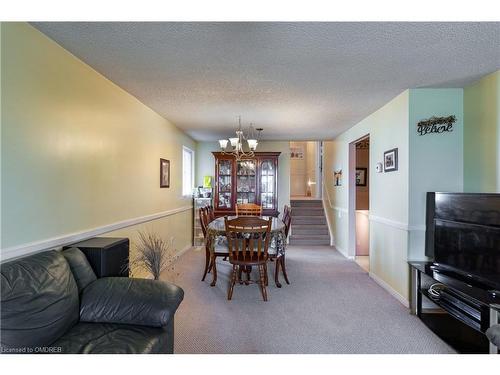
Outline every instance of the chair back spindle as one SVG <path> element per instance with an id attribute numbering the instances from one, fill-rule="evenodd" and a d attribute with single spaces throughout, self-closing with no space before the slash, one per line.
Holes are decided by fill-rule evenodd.
<path id="1" fill-rule="evenodd" d="M 247 217 L 240 217 L 230 220 L 225 217 L 226 234 L 228 241 L 228 245 L 230 262 L 235 261 L 243 264 L 248 263 L 248 264 L 257 263 L 267 260 L 270 237 L 272 218 L 267 220 L 256 217 L 249 216 Z"/>
<path id="2" fill-rule="evenodd" d="M 207 237 L 208 217 L 207 207 L 201 207 L 199 210 L 199 215 L 200 223 L 203 235 L 206 240 Z"/>
<path id="3" fill-rule="evenodd" d="M 239 216 L 262 216 L 262 206 L 257 205 L 257 204 L 250 203 L 248 204 L 237 204 L 236 207 L 236 215 Z"/>
<path id="4" fill-rule="evenodd" d="M 291 222 L 292 217 L 291 216 L 291 209 L 288 205 L 284 205 L 282 220 L 285 225 L 285 234 L 287 239 L 289 233 Z"/>
<path id="5" fill-rule="evenodd" d="M 211 222 L 215 219 L 214 208 L 212 205 L 207 206 L 208 208 L 208 218 L 209 222 Z"/>

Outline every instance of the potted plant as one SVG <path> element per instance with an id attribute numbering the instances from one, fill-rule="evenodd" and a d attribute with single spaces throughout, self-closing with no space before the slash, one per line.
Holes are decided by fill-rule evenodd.
<path id="1" fill-rule="evenodd" d="M 143 270 L 152 275 L 155 280 L 159 279 L 161 274 L 165 271 L 169 271 L 171 274 L 174 270 L 174 264 L 177 258 L 173 244 L 174 238 L 172 237 L 168 242 L 155 233 L 138 231 L 139 239 L 135 246 L 136 248 L 135 255 L 129 259 L 129 268 L 133 273 L 133 270 L 139 269 Z"/>

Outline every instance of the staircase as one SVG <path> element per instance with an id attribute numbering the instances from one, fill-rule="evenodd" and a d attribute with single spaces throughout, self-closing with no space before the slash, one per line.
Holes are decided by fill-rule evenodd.
<path id="1" fill-rule="evenodd" d="M 291 209 L 292 217 L 290 243 L 292 245 L 330 245 L 330 238 L 322 202 L 321 200 L 291 200 Z"/>

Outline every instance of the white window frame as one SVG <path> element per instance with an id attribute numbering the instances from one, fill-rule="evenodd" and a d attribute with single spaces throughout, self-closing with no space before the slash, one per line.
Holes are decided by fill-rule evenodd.
<path id="1" fill-rule="evenodd" d="M 194 150 L 193 150 L 186 146 L 183 146 L 182 151 L 182 196 L 185 198 L 190 198 L 192 197 L 192 193 L 194 186 L 195 175 L 194 166 L 195 154 Z M 185 151 L 191 154 L 191 161 L 190 165 L 191 177 L 191 187 L 190 185 L 188 189 L 185 185 L 184 172 L 185 174 L 184 155 Z"/>

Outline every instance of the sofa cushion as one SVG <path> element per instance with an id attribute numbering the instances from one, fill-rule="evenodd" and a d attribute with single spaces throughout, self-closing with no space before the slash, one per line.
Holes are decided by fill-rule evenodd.
<path id="1" fill-rule="evenodd" d="M 89 285 L 83 292 L 81 296 L 80 317 L 81 322 L 106 323 L 131 324 L 155 327 L 161 327 L 167 325 L 169 321 L 173 319 L 174 315 L 184 296 L 183 289 L 173 284 L 158 280 L 116 277 L 105 277 L 97 280 Z"/>
<path id="2" fill-rule="evenodd" d="M 51 345 L 55 352 L 66 353 L 78 353 L 85 354 L 98 353 L 121 354 L 161 353 L 166 351 L 170 346 L 166 341 L 173 340 L 173 329 L 169 330 L 165 328 L 157 328 L 131 325 L 98 323 L 84 323 L 80 322 L 58 340 Z"/>
<path id="3" fill-rule="evenodd" d="M 486 333 L 487 338 L 496 346 L 500 348 L 500 324 L 496 324 L 498 325 L 494 325 L 487 330 Z"/>
<path id="4" fill-rule="evenodd" d="M 97 278 L 93 270 L 84 253 L 80 249 L 76 248 L 70 248 L 62 252 L 68 263 L 75 279 L 79 292 L 80 292 L 88 285 L 97 279 Z"/>
<path id="5" fill-rule="evenodd" d="M 64 257 L 60 252 L 53 250 L 10 261 L 1 265 L 1 337 L 0 341 L 2 348 L 20 349 L 48 345 L 55 341 L 74 325 L 79 320 L 79 299 L 77 286 L 69 267 Z"/>

